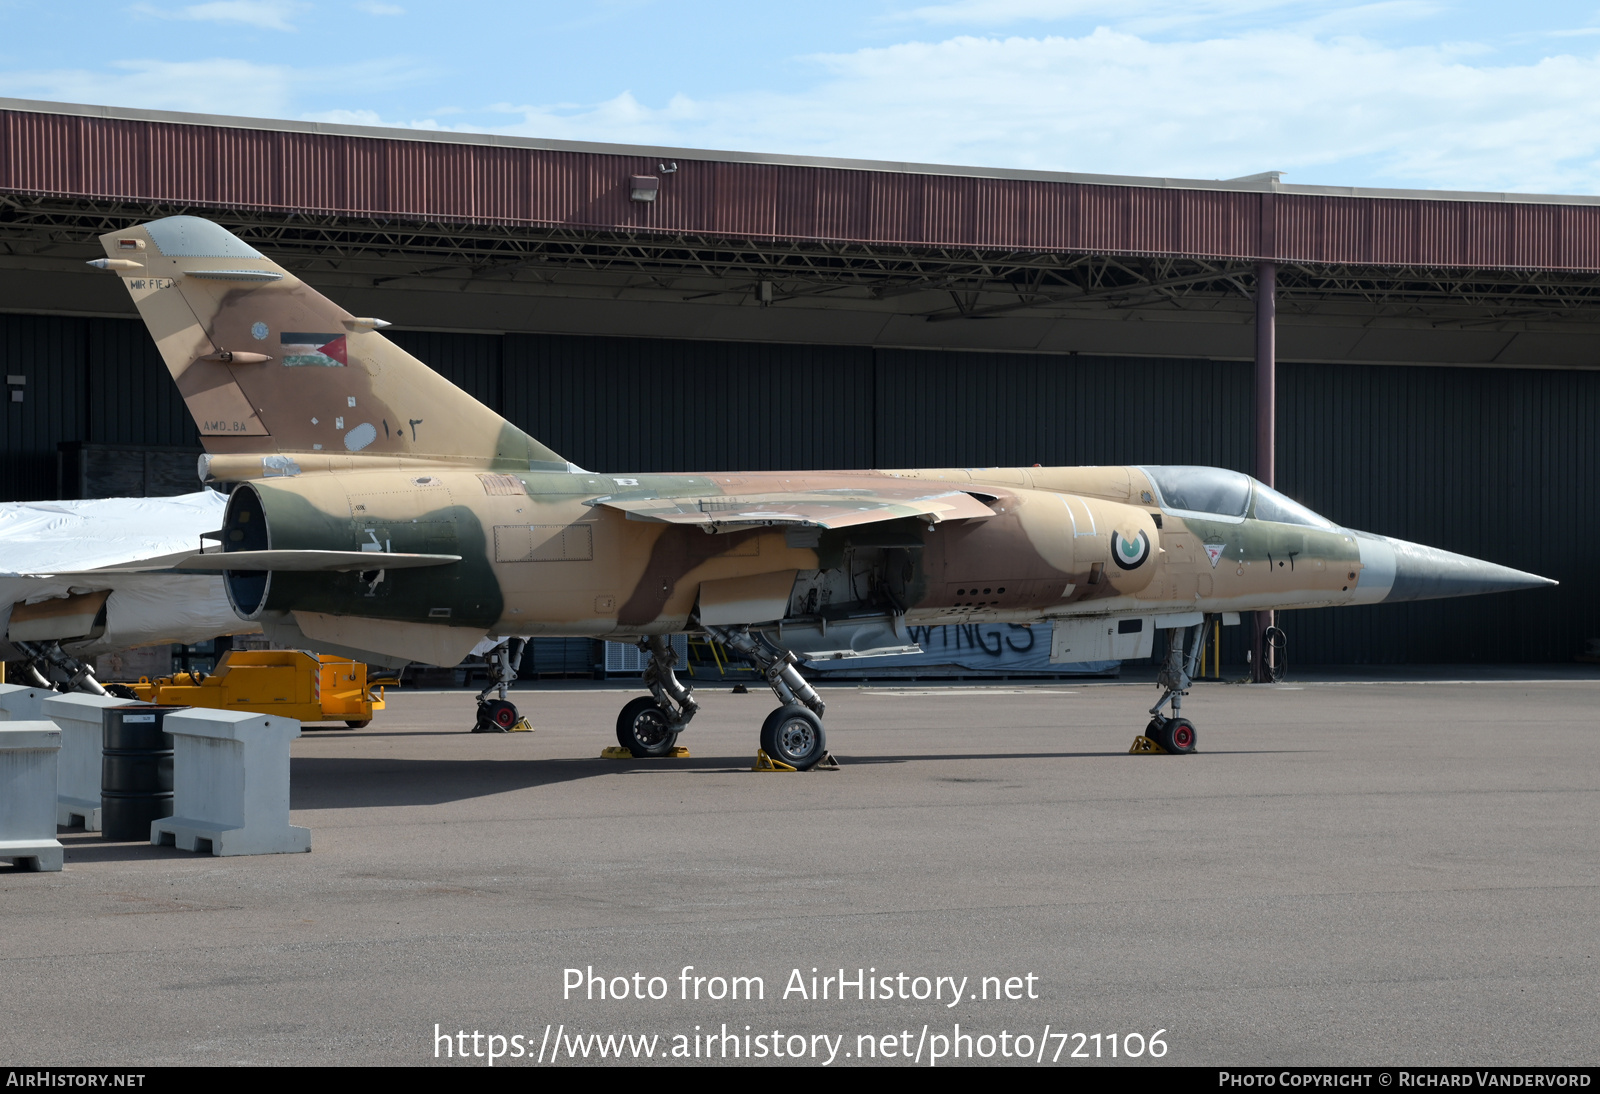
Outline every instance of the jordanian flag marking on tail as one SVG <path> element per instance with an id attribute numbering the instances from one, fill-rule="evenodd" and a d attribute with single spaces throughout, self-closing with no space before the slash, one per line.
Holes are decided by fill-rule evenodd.
<path id="1" fill-rule="evenodd" d="M 342 334 L 295 332 L 281 332 L 280 341 L 283 351 L 283 365 L 288 366 L 343 367 L 348 364 L 346 336 Z"/>

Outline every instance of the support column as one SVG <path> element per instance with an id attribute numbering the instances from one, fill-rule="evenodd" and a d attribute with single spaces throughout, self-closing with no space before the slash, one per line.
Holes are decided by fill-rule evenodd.
<path id="1" fill-rule="evenodd" d="M 1269 486 L 1275 486 L 1275 320 L 1276 270 L 1274 262 L 1264 261 L 1257 264 L 1255 386 L 1255 478 Z M 1252 663 L 1252 677 L 1255 682 L 1269 682 L 1271 678 L 1265 632 L 1274 623 L 1274 612 L 1256 611 Z"/>

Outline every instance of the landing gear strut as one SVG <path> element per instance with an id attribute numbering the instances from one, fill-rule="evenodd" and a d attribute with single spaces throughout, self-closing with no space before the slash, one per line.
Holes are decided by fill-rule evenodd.
<path id="1" fill-rule="evenodd" d="M 522 718 L 516 706 L 507 699 L 508 689 L 517 676 L 527 640 L 513 637 L 491 651 L 491 663 L 494 667 L 494 678 L 477 696 L 477 717 L 473 732 L 511 732 Z M 496 699 L 487 698 L 492 691 L 499 691 Z"/>
<path id="2" fill-rule="evenodd" d="M 640 640 L 638 647 L 650 657 L 644 672 L 644 681 L 652 694 L 631 700 L 618 716 L 617 737 L 619 744 L 637 757 L 665 756 L 669 754 L 675 745 L 678 736 L 697 712 L 698 704 L 692 695 L 692 689 L 679 681 L 673 671 L 679 656 L 666 636 L 653 635 Z"/>
<path id="3" fill-rule="evenodd" d="M 23 641 L 12 643 L 28 657 L 29 680 L 36 686 L 54 688 L 57 684 L 52 678 L 51 669 L 62 678 L 63 690 L 69 692 L 80 691 L 103 696 L 107 694 L 95 677 L 93 670 L 83 662 L 61 650 L 59 642 L 44 643 Z"/>
<path id="4" fill-rule="evenodd" d="M 1144 734 L 1168 753 L 1189 754 L 1196 750 L 1197 734 L 1194 724 L 1181 716 L 1181 700 L 1190 687 L 1198 667 L 1207 627 L 1210 621 L 1209 617 L 1198 626 L 1190 628 L 1174 628 L 1168 630 L 1169 641 L 1166 659 L 1158 675 L 1157 684 L 1164 689 L 1161 697 L 1149 712 L 1153 717 Z M 1160 711 L 1170 700 L 1172 711 L 1171 717 L 1164 716 Z M 1185 654 L 1186 638 L 1189 649 Z"/>
<path id="5" fill-rule="evenodd" d="M 799 770 L 808 770 L 822 760 L 827 750 L 822 718 L 825 712 L 825 704 L 815 690 L 797 670 L 798 658 L 790 651 L 772 647 L 745 628 L 734 629 L 707 625 L 703 628 L 711 637 L 741 654 L 755 664 L 782 705 L 767 717 L 760 732 L 761 749 L 771 758 Z"/>

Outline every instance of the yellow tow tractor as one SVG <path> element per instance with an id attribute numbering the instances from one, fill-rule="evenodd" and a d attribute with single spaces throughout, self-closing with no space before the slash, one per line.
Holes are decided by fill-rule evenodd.
<path id="1" fill-rule="evenodd" d="M 374 711 L 386 708 L 383 689 L 373 692 L 367 677 L 368 665 L 348 658 L 287 650 L 231 651 L 224 655 L 211 674 L 185 672 L 162 678 L 119 685 L 140 700 L 161 704 L 248 711 L 297 719 L 303 723 L 343 722 L 351 728 L 368 726 Z"/>

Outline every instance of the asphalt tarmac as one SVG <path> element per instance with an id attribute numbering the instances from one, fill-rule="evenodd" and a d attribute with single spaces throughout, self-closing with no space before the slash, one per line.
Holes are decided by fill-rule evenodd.
<path id="1" fill-rule="evenodd" d="M 367 730 L 309 732 L 293 746 L 293 822 L 313 829 L 312 854 L 223 859 L 63 832 L 68 866 L 58 875 L 0 871 L 0 1041 L 7 1064 L 385 1064 L 518 1065 L 602 1061 L 591 1034 L 635 1036 L 619 1050 L 773 1064 L 921 1063 L 965 1063 L 1283 1065 L 1593 1064 L 1600 1021 L 1600 681 L 1585 670 L 1550 681 L 1309 683 L 1295 688 L 1198 684 L 1184 707 L 1200 728 L 1197 756 L 1127 755 L 1156 692 L 1147 684 L 829 687 L 828 739 L 841 771 L 761 775 L 748 771 L 771 695 L 704 684 L 687 760 L 600 760 L 627 691 L 614 684 L 518 692 L 537 733 L 469 735 L 469 693 L 401 693 Z"/>

